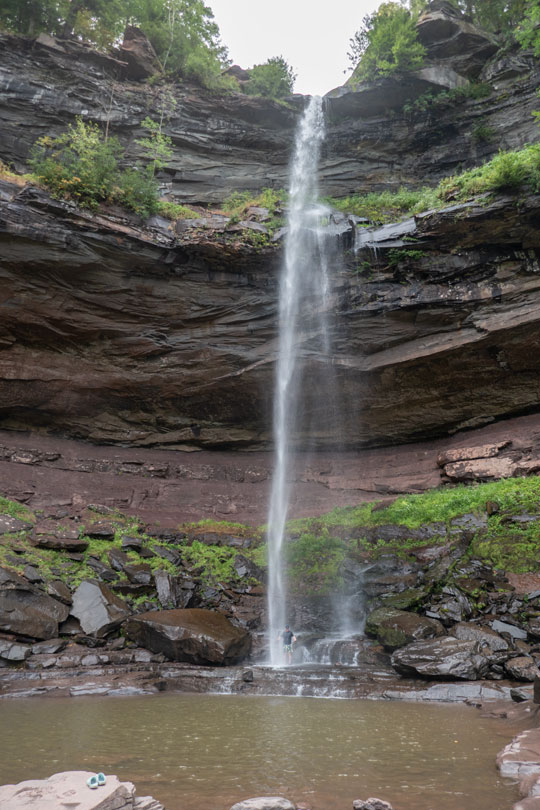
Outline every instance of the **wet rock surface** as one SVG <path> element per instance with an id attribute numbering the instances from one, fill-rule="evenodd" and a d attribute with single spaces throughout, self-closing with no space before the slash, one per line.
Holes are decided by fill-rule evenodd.
<path id="1" fill-rule="evenodd" d="M 479 646 L 476 642 L 468 641 L 461 641 L 451 637 L 426 641 L 419 641 L 402 648 L 392 654 L 392 665 L 400 672 L 408 675 L 417 674 L 425 676 L 470 680 L 481 679 L 486 675 L 489 668 L 489 662 L 480 652 Z"/>
<path id="2" fill-rule="evenodd" d="M 251 639 L 248 633 L 235 627 L 221 614 L 199 609 L 155 611 L 134 616 L 127 622 L 126 631 L 131 639 L 155 652 L 163 652 L 169 659 L 197 664 L 213 664 L 226 665 L 239 662 L 250 653 Z"/>

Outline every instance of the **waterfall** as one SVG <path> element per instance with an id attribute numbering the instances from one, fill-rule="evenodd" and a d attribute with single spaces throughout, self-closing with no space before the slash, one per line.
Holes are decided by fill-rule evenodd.
<path id="1" fill-rule="evenodd" d="M 274 425 L 275 461 L 269 510 L 267 539 L 269 552 L 268 617 L 270 641 L 270 662 L 274 667 L 283 664 L 282 647 L 279 637 L 287 621 L 287 593 L 283 574 L 282 549 L 288 508 L 292 447 L 297 440 L 296 434 L 300 423 L 304 435 L 309 428 L 300 415 L 301 353 L 314 357 L 316 362 L 328 363 L 329 359 L 329 334 L 326 319 L 320 315 L 326 312 L 328 293 L 328 260 L 319 224 L 327 209 L 317 204 L 318 183 L 317 179 L 320 150 L 324 135 L 324 121 L 321 97 L 312 97 L 300 123 L 296 136 L 289 191 L 288 227 L 280 285 L 279 306 L 279 341 L 274 394 Z"/>

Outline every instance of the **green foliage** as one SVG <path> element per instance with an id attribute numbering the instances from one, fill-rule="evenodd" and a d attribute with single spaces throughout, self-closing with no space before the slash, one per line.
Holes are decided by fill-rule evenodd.
<path id="1" fill-rule="evenodd" d="M 164 70 L 198 81 L 209 88 L 220 85 L 220 72 L 227 63 L 227 50 L 220 42 L 219 29 L 214 19 L 212 10 L 201 0 L 130 0 L 130 5 L 132 21 L 140 27 L 150 40 L 160 60 Z"/>
<path id="2" fill-rule="evenodd" d="M 493 140 L 496 134 L 496 130 L 488 125 L 484 122 L 480 122 L 473 127 L 471 135 L 473 141 L 478 142 L 487 142 Z"/>
<path id="3" fill-rule="evenodd" d="M 207 584 L 225 583 L 238 578 L 234 569 L 234 560 L 237 555 L 237 550 L 226 546 L 225 547 L 208 545 L 195 540 L 190 547 L 188 546 L 183 549 L 183 555 L 186 562 L 193 567 L 202 567 L 203 571 L 200 575 L 201 579 Z"/>
<path id="4" fill-rule="evenodd" d="M 401 263 L 405 263 L 418 261 L 426 256 L 426 252 L 421 250 L 407 249 L 393 249 L 388 251 L 388 264 L 391 266 L 395 266 Z"/>
<path id="5" fill-rule="evenodd" d="M 294 587 L 300 587 L 304 593 L 327 593 L 341 584 L 339 573 L 340 566 L 345 557 L 348 545 L 346 541 L 333 535 L 324 527 L 320 533 L 304 532 L 288 541 L 285 546 L 285 560 L 288 574 Z"/>
<path id="6" fill-rule="evenodd" d="M 474 23 L 480 27 L 490 32 L 496 33 L 504 39 L 512 39 L 516 28 L 522 21 L 527 8 L 530 4 L 530 0 L 449 0 L 456 10 L 471 17 Z M 425 10 L 428 5 L 427 0 L 409 0 L 408 4 L 412 11 L 418 14 Z"/>
<path id="7" fill-rule="evenodd" d="M 165 161 L 171 157 L 173 153 L 171 146 L 172 140 L 162 132 L 162 123 L 154 121 L 147 116 L 141 123 L 142 128 L 147 130 L 148 134 L 145 138 L 139 139 L 134 142 L 142 147 L 143 155 L 150 163 L 152 176 L 158 171 L 164 167 Z"/>
<path id="8" fill-rule="evenodd" d="M 220 41 L 218 28 L 211 9 L 201 0 L 3 0 L 0 9 L 0 24 L 9 30 L 32 36 L 44 31 L 52 35 L 83 39 L 99 48 L 108 49 L 121 37 L 127 22 L 139 26 L 151 41 L 164 70 L 196 80 L 209 87 L 230 87 L 231 82 L 220 77 L 221 70 L 227 63 L 227 51 Z"/>
<path id="9" fill-rule="evenodd" d="M 363 195 L 352 195 L 342 199 L 326 198 L 326 202 L 331 206 L 345 212 L 350 213 L 377 223 L 383 223 L 393 221 L 405 215 L 409 216 L 432 208 L 440 207 L 441 201 L 436 190 L 425 187 L 416 191 L 402 187 L 396 192 L 386 191 L 378 193 L 374 192 Z"/>
<path id="10" fill-rule="evenodd" d="M 262 96 L 278 100 L 283 99 L 291 95 L 296 77 L 293 69 L 282 56 L 269 58 L 265 63 L 256 65 L 249 70 L 250 78 L 244 87 L 244 91 L 249 94 Z"/>
<path id="11" fill-rule="evenodd" d="M 466 199 L 477 194 L 494 191 L 511 191 L 527 185 L 535 192 L 540 186 L 540 144 L 534 144 L 517 151 L 500 151 L 493 159 L 481 166 L 467 171 L 457 176 L 446 178 L 439 184 L 438 191 L 440 199 Z"/>
<path id="12" fill-rule="evenodd" d="M 199 217 L 199 214 L 195 211 L 184 205 L 165 200 L 159 200 L 157 206 L 157 213 L 164 217 L 175 221 L 179 219 L 195 219 Z"/>
<path id="13" fill-rule="evenodd" d="M 350 43 L 351 51 L 348 55 L 355 70 L 349 82 L 353 84 L 363 81 L 372 81 L 378 78 L 417 69 L 422 66 L 426 52 L 424 46 L 418 41 L 415 25 L 415 19 L 406 8 L 395 2 L 385 2 L 371 15 L 364 18 L 362 29 L 356 33 Z"/>
<path id="14" fill-rule="evenodd" d="M 31 522 L 35 521 L 35 514 L 22 504 L 12 501 L 0 495 L 0 514 L 15 517 L 21 520 Z"/>
<path id="15" fill-rule="evenodd" d="M 405 114 L 412 117 L 427 113 L 437 113 L 446 108 L 453 107 L 463 101 L 470 99 L 474 100 L 488 97 L 493 93 L 493 89 L 489 84 L 483 83 L 471 83 L 451 90 L 439 92 L 428 91 L 422 94 L 415 99 L 405 102 L 402 109 Z"/>
<path id="16" fill-rule="evenodd" d="M 38 140 L 32 151 L 30 164 L 36 176 L 56 197 L 73 199 L 83 207 L 96 210 L 101 202 L 117 202 L 145 218 L 158 210 L 158 188 L 153 176 L 154 168 L 161 158 L 162 152 L 154 145 L 154 153 L 148 156 L 154 161 L 145 167 L 140 165 L 121 170 L 118 163 L 124 154 L 116 138 L 105 139 L 97 124 L 77 118 L 75 124 L 69 125 L 67 132 L 55 139 L 44 137 Z"/>
<path id="17" fill-rule="evenodd" d="M 409 190 L 403 187 L 396 192 L 370 193 L 366 195 L 353 195 L 341 199 L 325 198 L 328 204 L 343 211 L 367 218 L 374 223 L 384 223 L 432 209 L 442 208 L 452 200 L 464 201 L 482 193 L 497 192 L 512 192 L 525 186 L 536 193 L 540 188 L 540 144 L 533 144 L 516 151 L 501 151 L 493 158 L 481 166 L 466 171 L 461 174 L 443 179 L 435 189 L 426 188 L 416 191 Z"/>

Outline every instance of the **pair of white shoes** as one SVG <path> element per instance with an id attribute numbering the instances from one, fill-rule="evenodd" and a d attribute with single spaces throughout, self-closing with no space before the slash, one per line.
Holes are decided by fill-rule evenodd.
<path id="1" fill-rule="evenodd" d="M 106 784 L 106 778 L 103 772 L 99 773 L 91 776 L 87 780 L 87 786 L 92 789 L 95 789 Z"/>

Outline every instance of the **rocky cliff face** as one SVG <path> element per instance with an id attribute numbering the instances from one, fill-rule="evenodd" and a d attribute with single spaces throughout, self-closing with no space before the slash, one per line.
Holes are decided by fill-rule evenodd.
<path id="1" fill-rule="evenodd" d="M 66 203 L 52 201 L 43 191 L 4 184 L 0 215 L 3 248 L 0 380 L 2 427 L 13 429 L 43 429 L 100 443 L 199 447 L 262 447 L 269 442 L 269 401 L 276 351 L 277 246 L 251 247 L 235 233 L 208 232 L 196 227 L 177 236 L 165 229 L 143 229 L 105 217 L 82 213 Z M 348 251 L 345 262 L 334 265 L 329 307 L 341 314 L 335 322 L 336 363 L 347 447 L 400 443 L 450 432 L 538 409 L 540 283 L 538 273 L 540 198 L 506 198 L 423 215 L 402 224 L 363 231 L 360 252 Z M 306 365 L 305 412 L 322 412 L 332 392 L 313 387 L 318 359 L 310 336 L 302 342 Z M 317 439 L 322 447 L 337 444 L 337 426 L 328 421 Z M 351 243 L 353 226 L 343 223 L 341 240 Z M 410 238 L 414 240 L 415 260 L 409 257 Z"/>
<path id="2" fill-rule="evenodd" d="M 270 442 L 269 400 L 276 350 L 276 306 L 280 243 L 251 244 L 240 232 L 195 223 L 178 234 L 162 220 L 145 225 L 116 211 L 90 215 L 37 189 L 1 184 L 0 231 L 2 239 L 0 349 L 0 426 L 15 430 L 38 430 L 94 442 L 177 448 L 265 448 Z M 538 410 L 538 266 L 540 198 L 504 197 L 419 216 L 399 225 L 358 232 L 344 217 L 336 226 L 336 243 L 344 259 L 334 264 L 329 308 L 340 313 L 335 329 L 337 384 L 344 407 L 344 434 L 327 420 L 317 440 L 320 447 L 389 445 L 437 436 Z M 493 49 L 484 43 L 481 64 L 451 65 L 451 43 L 471 34 L 453 23 L 442 78 L 431 63 L 423 74 L 406 80 L 341 92 L 327 100 L 328 135 L 322 169 L 324 191 L 341 193 L 433 182 L 462 164 L 477 163 L 499 149 L 537 139 L 530 112 L 536 103 L 535 70 L 527 56 L 485 63 Z M 163 100 L 160 88 L 131 80 L 120 59 L 96 54 L 79 44 L 43 39 L 33 42 L 3 35 L 0 62 L 4 126 L 0 135 L 0 155 L 22 169 L 32 143 L 41 134 L 57 135 L 76 114 L 111 125 L 135 158 L 141 121 L 148 114 L 156 117 Z M 187 203 L 220 201 L 232 190 L 285 185 L 289 153 L 302 98 L 287 106 L 240 95 L 219 98 L 180 84 L 167 126 L 174 143 L 174 156 L 162 177 L 164 187 Z M 493 95 L 421 115 L 402 111 L 404 97 L 455 82 L 449 71 L 465 81 L 468 74 L 491 79 Z M 309 385 L 317 354 L 306 338 L 306 412 L 317 414 L 331 393 Z M 437 13 L 423 22 L 435 58 L 445 59 Z M 494 129 L 496 137 L 479 142 L 471 136 L 479 121 Z"/>

